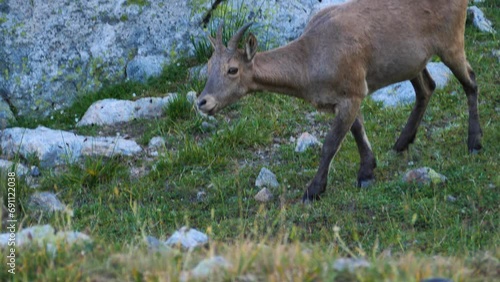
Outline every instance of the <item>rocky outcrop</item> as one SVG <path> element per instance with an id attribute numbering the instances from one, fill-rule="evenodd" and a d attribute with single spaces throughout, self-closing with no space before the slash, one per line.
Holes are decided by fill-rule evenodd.
<path id="1" fill-rule="evenodd" d="M 146 77 L 157 75 L 161 72 L 162 66 L 180 55 L 192 52 L 191 37 L 202 37 L 204 33 L 199 26 L 199 18 L 207 11 L 206 5 L 196 5 L 196 12 L 193 8 L 195 1 L 169 1 L 151 0 L 147 1 L 101 0 L 75 1 L 71 0 L 53 1 L 32 0 L 32 1 L 10 0 L 0 2 L 0 91 L 12 104 L 20 115 L 46 115 L 51 112 L 65 107 L 88 90 L 95 90 L 105 83 L 126 79 L 144 81 Z M 145 3 L 140 5 L 132 3 Z"/>
<path id="2" fill-rule="evenodd" d="M 17 128 L 10 128 L 0 132 L 0 147 L 3 154 L 12 157 L 18 154 L 26 159 L 36 156 L 43 167 L 48 167 L 71 163 L 78 160 L 82 156 L 93 156 L 97 155 L 109 157 L 116 155 L 120 155 L 131 156 L 139 153 L 143 150 L 135 141 L 126 139 L 119 137 L 99 137 L 81 136 L 71 132 L 58 130 L 54 130 L 41 126 L 35 129 Z"/>

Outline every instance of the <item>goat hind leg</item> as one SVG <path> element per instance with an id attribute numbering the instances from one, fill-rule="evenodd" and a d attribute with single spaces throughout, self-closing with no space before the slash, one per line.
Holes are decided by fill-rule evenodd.
<path id="1" fill-rule="evenodd" d="M 318 200 L 320 196 L 326 189 L 329 168 L 331 161 L 339 149 L 341 144 L 347 133 L 353 124 L 359 111 L 361 100 L 356 98 L 352 98 L 344 100 L 336 106 L 337 110 L 337 113 L 333 121 L 332 126 L 325 139 L 321 154 L 320 164 L 317 172 L 310 185 L 309 185 L 302 198 L 303 202 L 314 200 Z"/>
<path id="2" fill-rule="evenodd" d="M 418 76 L 410 81 L 411 82 L 416 94 L 416 98 L 415 105 L 406 124 L 397 141 L 394 146 L 394 150 L 401 152 L 407 150 L 409 144 L 413 143 L 419 126 L 424 115 L 430 99 L 436 86 L 436 85 L 426 68 L 424 68 L 418 75 Z"/>
<path id="3" fill-rule="evenodd" d="M 478 109 L 478 100 L 479 92 L 474 72 L 465 57 L 465 53 L 463 52 L 457 52 L 458 56 L 455 53 L 447 54 L 449 56 L 442 56 L 443 61 L 451 70 L 462 86 L 467 97 L 468 105 L 469 117 L 468 140 L 468 149 L 470 153 L 477 152 L 482 149 L 481 140 L 482 134 L 482 130 L 480 125 Z"/>
<path id="4" fill-rule="evenodd" d="M 363 124 L 363 119 L 361 113 L 359 113 L 351 128 L 351 132 L 355 139 L 360 157 L 360 168 L 358 172 L 357 185 L 364 188 L 370 185 L 375 179 L 373 171 L 376 167 L 376 160 L 373 154 L 368 138 L 367 138 Z"/>

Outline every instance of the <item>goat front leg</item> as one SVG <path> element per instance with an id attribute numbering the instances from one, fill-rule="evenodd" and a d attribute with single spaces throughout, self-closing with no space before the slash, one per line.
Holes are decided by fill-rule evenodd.
<path id="1" fill-rule="evenodd" d="M 320 164 L 317 173 L 305 192 L 303 196 L 303 202 L 315 200 L 319 199 L 320 195 L 326 190 L 327 180 L 329 168 L 332 158 L 334 157 L 347 133 L 352 126 L 356 118 L 360 108 L 361 100 L 356 97 L 354 98 L 350 98 L 343 100 L 338 104 L 336 106 L 336 117 L 334 118 L 332 126 L 325 139 L 322 150 Z"/>

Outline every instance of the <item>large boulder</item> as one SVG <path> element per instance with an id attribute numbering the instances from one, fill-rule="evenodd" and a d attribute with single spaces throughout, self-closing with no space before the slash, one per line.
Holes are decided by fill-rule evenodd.
<path id="1" fill-rule="evenodd" d="M 140 1 L 118 0 L 97 0 L 75 1 L 71 0 L 51 1 L 34 0 L 30 1 L 18 0 L 0 1 L 0 81 L 0 91 L 15 107 L 19 115 L 47 115 L 51 112 L 67 106 L 88 90 L 96 90 L 105 83 L 122 80 L 127 78 L 144 81 L 146 77 L 158 75 L 162 71 L 162 66 L 180 55 L 192 52 L 191 36 L 202 37 L 203 31 L 199 24 L 202 17 L 210 6 L 206 0 L 207 4 L 194 5 L 194 1 L 166 1 L 156 0 Z M 1 110 L 0 116 L 10 117 L 9 112 Z M 5 108 L 4 103 L 0 102 L 1 109 Z M 145 3 L 140 5 L 130 3 Z"/>

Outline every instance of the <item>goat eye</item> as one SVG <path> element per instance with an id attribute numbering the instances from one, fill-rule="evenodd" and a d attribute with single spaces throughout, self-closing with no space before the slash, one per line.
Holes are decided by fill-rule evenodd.
<path id="1" fill-rule="evenodd" d="M 228 74 L 233 75 L 234 75 L 238 72 L 238 68 L 235 68 L 233 67 L 228 69 Z"/>

